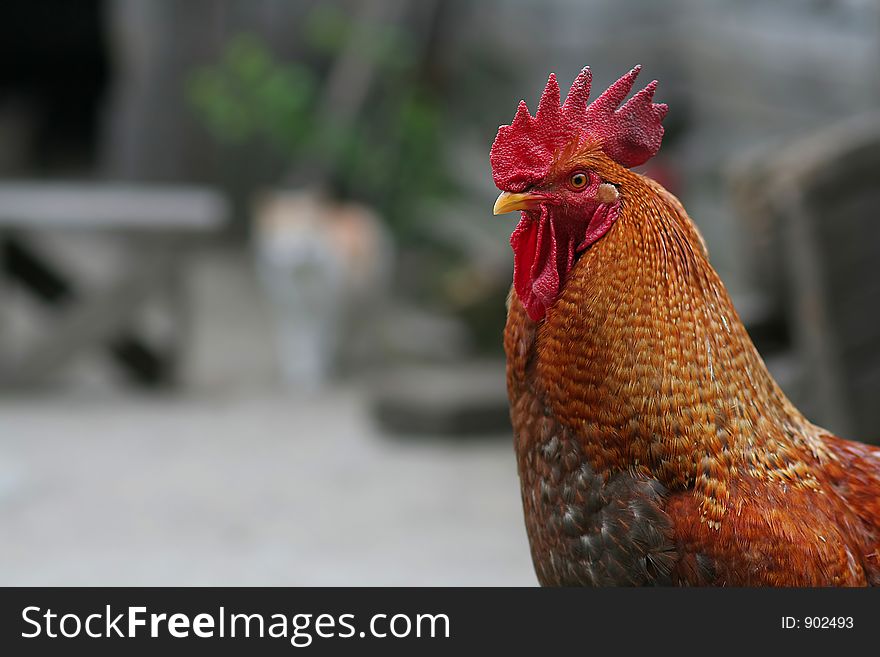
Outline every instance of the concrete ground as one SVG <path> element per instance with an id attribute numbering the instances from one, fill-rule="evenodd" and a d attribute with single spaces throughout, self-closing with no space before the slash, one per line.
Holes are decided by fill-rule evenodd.
<path id="1" fill-rule="evenodd" d="M 2 401 L 0 411 L 4 427 L 0 451 L 0 585 L 530 585 L 535 583 L 523 526 L 512 446 L 503 438 L 457 442 L 383 437 L 373 429 L 356 392 L 340 391 L 297 401 L 279 396 L 219 399 L 154 400 L 133 398 Z"/>

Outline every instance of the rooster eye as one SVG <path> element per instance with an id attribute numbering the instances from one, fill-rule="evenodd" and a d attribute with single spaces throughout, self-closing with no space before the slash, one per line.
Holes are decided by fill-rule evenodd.
<path id="1" fill-rule="evenodd" d="M 569 182 L 572 187 L 576 189 L 580 189 L 587 185 L 588 177 L 583 172 L 579 172 L 571 175 Z"/>

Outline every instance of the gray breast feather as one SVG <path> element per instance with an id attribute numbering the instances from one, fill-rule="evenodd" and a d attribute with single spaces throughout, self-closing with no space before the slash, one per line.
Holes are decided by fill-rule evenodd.
<path id="1" fill-rule="evenodd" d="M 662 509 L 665 490 L 658 481 L 627 472 L 620 472 L 604 477 L 594 472 L 581 453 L 578 440 L 562 430 L 535 447 L 527 468 L 521 468 L 524 487 L 524 502 L 535 564 L 541 583 L 553 585 L 671 585 L 671 573 L 678 554 L 672 536 L 672 523 Z M 538 495 L 525 495 L 528 488 L 538 491 Z"/>

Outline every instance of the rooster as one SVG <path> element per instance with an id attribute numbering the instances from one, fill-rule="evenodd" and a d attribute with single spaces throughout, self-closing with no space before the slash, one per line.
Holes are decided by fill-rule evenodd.
<path id="1" fill-rule="evenodd" d="M 587 67 L 576 78 L 563 104 L 555 76 L 551 74 L 533 117 L 523 100 L 511 124 L 500 127 L 489 155 L 494 179 L 500 191 L 493 213 L 522 212 L 512 236 L 514 274 L 504 335 L 508 389 L 525 520 L 536 575 L 542 585 L 858 586 L 880 584 L 880 449 L 841 439 L 808 421 L 791 403 L 768 372 L 709 260 L 704 241 L 679 201 L 656 182 L 630 170 L 651 158 L 660 148 L 667 105 L 654 103 L 655 80 L 624 103 L 640 70 L 637 66 L 589 104 L 591 73 Z"/>

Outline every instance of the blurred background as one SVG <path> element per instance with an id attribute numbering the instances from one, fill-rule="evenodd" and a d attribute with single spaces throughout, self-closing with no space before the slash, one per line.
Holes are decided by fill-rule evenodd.
<path id="1" fill-rule="evenodd" d="M 9 0 L 0 27 L 0 584 L 531 585 L 534 581 L 522 519 L 504 388 L 501 337 L 513 263 L 508 243 L 513 219 L 490 215 L 495 191 L 486 155 L 499 124 L 509 122 L 521 97 L 533 107 L 551 70 L 564 87 L 589 63 L 597 91 L 640 62 L 645 80 L 660 79 L 658 99 L 670 105 L 664 147 L 646 170 L 680 197 L 707 239 L 712 257 L 757 345 L 788 394 L 811 419 L 847 437 L 880 442 L 880 5 L 872 0 L 743 0 L 443 1 L 117 0 Z"/>

